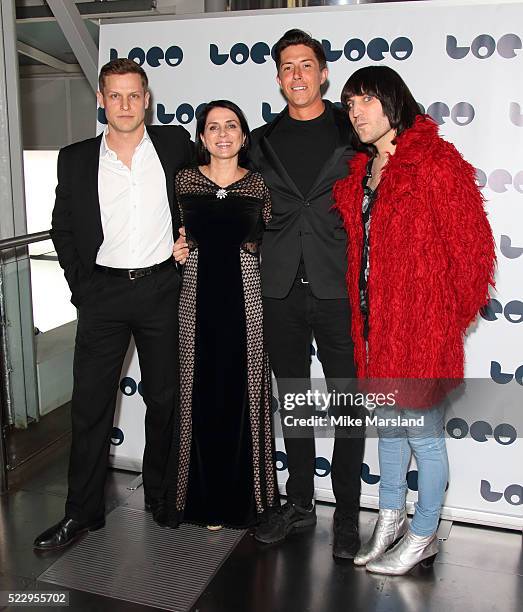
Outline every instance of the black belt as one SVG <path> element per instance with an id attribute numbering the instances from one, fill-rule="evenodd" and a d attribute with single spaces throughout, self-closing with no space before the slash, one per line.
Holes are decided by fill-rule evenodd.
<path id="1" fill-rule="evenodd" d="M 174 267 L 173 259 L 171 256 L 170 258 L 158 264 L 146 268 L 130 269 L 115 268 L 103 266 L 95 264 L 95 269 L 99 271 L 110 275 L 127 278 L 130 280 L 135 280 L 153 274 L 170 265 Z"/>

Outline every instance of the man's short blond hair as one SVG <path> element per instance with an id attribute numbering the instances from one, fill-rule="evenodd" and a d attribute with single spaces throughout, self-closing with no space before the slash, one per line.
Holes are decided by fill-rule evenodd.
<path id="1" fill-rule="evenodd" d="M 105 86 L 105 77 L 112 75 L 120 75 L 132 73 L 140 75 L 144 91 L 147 91 L 148 87 L 148 79 L 145 72 L 135 61 L 125 58 L 117 58 L 107 63 L 101 68 L 98 81 L 99 90 L 102 94 Z"/>

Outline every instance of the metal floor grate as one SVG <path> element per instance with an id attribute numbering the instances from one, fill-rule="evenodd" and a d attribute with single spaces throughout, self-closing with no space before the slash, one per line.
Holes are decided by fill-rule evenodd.
<path id="1" fill-rule="evenodd" d="M 38 580 L 92 593 L 176 612 L 185 612 L 190 609 L 229 554 L 244 535 L 245 531 L 225 529 L 212 533 L 202 527 L 184 524 L 175 530 L 157 526 L 148 512 L 120 506 L 108 515 L 105 529 L 91 533 L 39 576 Z"/>

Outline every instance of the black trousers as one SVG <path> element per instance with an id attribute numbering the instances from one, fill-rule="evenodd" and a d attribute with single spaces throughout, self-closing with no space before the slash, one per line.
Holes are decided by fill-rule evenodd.
<path id="1" fill-rule="evenodd" d="M 345 387 L 340 389 L 340 381 L 355 378 L 353 347 L 350 332 L 350 307 L 347 299 L 318 299 L 312 293 L 308 285 L 297 278 L 288 296 L 282 299 L 264 298 L 264 314 L 265 338 L 273 371 L 277 380 L 281 406 L 285 393 L 305 392 L 310 380 L 310 348 L 313 335 L 316 341 L 318 352 L 329 390 L 346 391 Z M 359 500 L 361 489 L 360 475 L 364 449 L 363 432 L 356 432 L 356 437 L 351 437 L 344 428 L 336 427 L 336 431 L 331 466 L 331 477 L 336 503 L 335 521 L 341 521 L 347 517 L 356 517 L 359 510 Z M 310 504 L 314 494 L 315 446 L 312 428 L 303 428 L 297 437 L 295 429 L 291 432 L 282 422 L 289 472 L 286 488 L 289 501 L 304 507 Z M 282 419 L 286 412 L 281 409 Z"/>
<path id="2" fill-rule="evenodd" d="M 144 495 L 153 500 L 162 496 L 167 461 L 172 440 L 173 418 L 178 399 L 178 307 L 180 276 L 174 267 L 169 266 L 149 276 L 133 280 L 114 276 L 95 270 L 88 296 L 82 302 L 79 308 L 73 370 L 72 423 L 72 442 L 69 467 L 69 488 L 66 506 L 66 516 L 82 522 L 95 520 L 104 516 L 104 492 L 111 436 L 121 369 L 132 335 L 135 341 L 140 365 L 143 398 L 146 405 L 145 430 L 145 448 L 143 460 Z"/>

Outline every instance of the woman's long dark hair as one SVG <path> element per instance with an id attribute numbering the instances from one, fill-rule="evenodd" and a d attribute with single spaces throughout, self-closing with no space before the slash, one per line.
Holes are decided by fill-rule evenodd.
<path id="1" fill-rule="evenodd" d="M 341 95 L 342 106 L 346 109 L 349 98 L 356 95 L 373 95 L 381 102 L 383 110 L 392 128 L 396 130 L 396 136 L 400 135 L 404 130 L 412 126 L 417 115 L 422 114 L 420 109 L 412 94 L 399 74 L 388 66 L 370 66 L 362 68 L 353 73 L 344 85 Z M 352 143 L 355 149 L 364 151 L 371 155 L 376 155 L 376 148 L 371 144 L 362 143 L 352 126 Z"/>
<path id="2" fill-rule="evenodd" d="M 243 145 L 239 151 L 238 164 L 242 166 L 248 164 L 248 153 L 251 143 L 251 139 L 250 132 L 246 118 L 240 108 L 234 102 L 227 100 L 215 100 L 206 104 L 197 117 L 196 134 L 196 160 L 198 165 L 208 165 L 210 162 L 210 155 L 203 143 L 201 136 L 204 132 L 208 114 L 213 108 L 225 108 L 235 113 L 239 121 L 242 132 L 245 138 Z"/>

